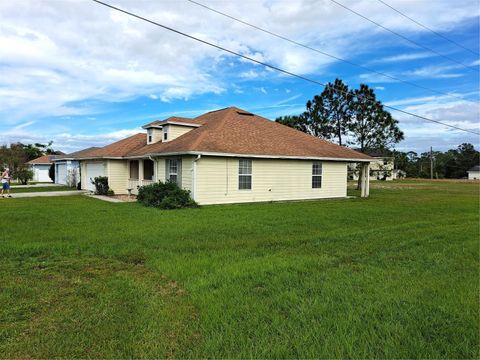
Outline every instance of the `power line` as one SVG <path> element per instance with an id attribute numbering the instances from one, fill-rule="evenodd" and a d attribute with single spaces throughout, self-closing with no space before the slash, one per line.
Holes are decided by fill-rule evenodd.
<path id="1" fill-rule="evenodd" d="M 373 69 L 348 60 L 339 57 L 325 52 L 286 37 L 260 27 L 251 23 L 249 23 L 233 16 L 193 0 L 186 0 L 192 3 L 213 12 L 258 30 L 283 40 L 304 48 L 343 62 L 366 70 L 372 73 L 386 77 L 406 84 L 412 86 L 435 93 L 471 102 L 471 101 L 462 97 L 433 89 L 405 80 L 399 78 Z"/>
<path id="2" fill-rule="evenodd" d="M 302 80 L 325 87 L 326 85 L 322 82 L 305 77 L 280 68 L 239 53 L 221 46 L 185 33 L 181 31 L 159 23 L 136 14 L 122 9 L 99 0 L 91 0 L 97 3 L 112 9 L 123 13 L 149 23 L 162 28 L 183 36 L 196 41 L 223 51 L 250 61 L 266 67 Z M 480 134 L 472 130 L 462 128 L 431 119 L 400 109 L 383 104 L 384 107 L 396 111 L 445 126 L 458 130 L 475 134 L 480 136 Z M 373 101 L 373 100 L 366 98 L 368 100 Z"/>
<path id="3" fill-rule="evenodd" d="M 363 15 L 358 12 L 335 0 L 330 0 L 330 1 L 347 10 L 360 17 L 389 32 L 413 44 L 418 47 L 422 48 L 444 58 L 450 61 L 458 64 L 472 71 L 479 72 L 479 70 L 464 64 L 431 48 L 423 45 L 385 26 L 384 26 L 377 22 Z"/>
<path id="4" fill-rule="evenodd" d="M 453 40 L 448 38 L 440 33 L 436 31 L 414 19 L 402 12 L 382 0 L 376 0 L 379 2 L 388 7 L 402 16 L 406 18 L 412 22 L 429 31 L 447 41 L 448 41 L 453 44 L 471 53 L 476 56 L 479 56 L 480 54 L 468 48 Z"/>

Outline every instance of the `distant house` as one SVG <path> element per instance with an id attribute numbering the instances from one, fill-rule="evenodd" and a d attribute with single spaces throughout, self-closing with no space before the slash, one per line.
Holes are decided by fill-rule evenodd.
<path id="1" fill-rule="evenodd" d="M 389 154 L 388 152 L 375 150 L 368 151 L 364 151 L 363 153 L 368 155 L 373 158 L 370 164 L 370 180 L 382 180 L 389 181 L 405 177 L 405 172 L 394 168 L 394 157 Z M 359 175 L 359 171 L 356 163 L 350 163 L 348 169 L 348 176 L 350 180 L 358 180 Z"/>
<path id="2" fill-rule="evenodd" d="M 28 162 L 27 163 L 33 171 L 34 175 L 33 177 L 33 181 L 40 182 L 52 182 L 52 180 L 49 176 L 49 171 L 51 164 L 52 166 L 53 160 L 59 155 L 44 155 Z"/>
<path id="3" fill-rule="evenodd" d="M 480 180 L 480 167 L 478 164 L 467 171 L 468 175 L 468 180 Z"/>
<path id="4" fill-rule="evenodd" d="M 83 156 L 94 150 L 99 149 L 96 147 L 91 147 L 86 149 L 72 153 L 64 155 L 59 156 L 54 159 L 55 167 L 55 183 L 69 186 L 76 187 L 80 181 L 80 162 L 75 158 Z"/>
<path id="5" fill-rule="evenodd" d="M 204 114 L 195 118 L 172 117 L 155 121 L 143 126 L 147 133 L 140 133 L 101 148 L 87 151 L 71 158 L 80 162 L 82 189 L 94 190 L 91 180 L 99 176 L 107 176 L 110 188 L 117 194 L 137 193 L 139 187 L 159 181 L 171 181 L 190 191 L 194 200 L 201 204 L 213 204 L 306 199 L 339 198 L 347 196 L 347 163 L 352 162 L 362 163 L 362 196 L 368 196 L 368 165 L 373 159 L 369 156 L 312 136 L 235 107 L 231 107 Z"/>

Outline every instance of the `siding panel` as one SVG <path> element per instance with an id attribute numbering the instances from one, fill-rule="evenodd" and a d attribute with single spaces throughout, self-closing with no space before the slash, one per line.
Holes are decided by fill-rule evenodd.
<path id="1" fill-rule="evenodd" d="M 300 160 L 252 159 L 252 190 L 238 190 L 238 158 L 214 157 L 203 156 L 197 163 L 197 172 L 196 199 L 201 204 L 237 203 L 244 202 L 290 200 L 311 199 L 345 197 L 347 184 L 347 164 L 339 162 L 323 162 L 322 188 L 312 189 L 312 161 Z"/>
<path id="2" fill-rule="evenodd" d="M 107 174 L 109 183 L 109 187 L 117 194 L 127 194 L 128 182 L 129 175 L 128 174 L 128 164 L 127 160 L 108 160 Z"/>

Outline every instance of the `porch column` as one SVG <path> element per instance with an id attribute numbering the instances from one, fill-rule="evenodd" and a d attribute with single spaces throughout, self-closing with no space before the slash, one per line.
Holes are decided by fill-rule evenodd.
<path id="1" fill-rule="evenodd" d="M 139 177 L 138 175 L 139 185 L 141 186 L 143 185 L 144 175 L 144 161 L 143 159 L 139 159 Z"/>
<path id="2" fill-rule="evenodd" d="M 368 197 L 369 195 L 369 163 L 362 163 L 361 168 L 360 176 L 361 176 L 360 188 L 361 192 L 361 197 Z"/>

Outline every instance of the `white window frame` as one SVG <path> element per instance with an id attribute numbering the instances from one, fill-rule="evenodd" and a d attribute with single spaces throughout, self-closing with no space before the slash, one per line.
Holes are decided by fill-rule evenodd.
<path id="1" fill-rule="evenodd" d="M 252 167 L 252 160 L 250 159 L 239 159 L 238 166 L 238 190 L 241 191 L 251 191 L 253 186 Z M 249 179 L 249 187 L 247 188 L 242 188 L 242 183 L 241 179 Z"/>
<path id="2" fill-rule="evenodd" d="M 163 130 L 162 139 L 162 141 L 166 142 L 167 140 L 168 142 L 169 135 L 168 126 L 164 126 L 162 130 Z"/>
<path id="3" fill-rule="evenodd" d="M 181 185 L 181 174 L 182 168 L 181 159 L 179 158 L 172 158 L 170 159 L 166 159 L 165 162 L 166 167 L 165 176 L 165 180 L 168 181 L 172 181 L 170 176 L 176 176 L 176 181 L 175 181 L 180 187 Z M 175 169 L 176 167 L 175 172 L 172 172 L 172 162 L 176 163 Z"/>
<path id="4" fill-rule="evenodd" d="M 314 161 L 312 164 L 312 178 L 311 183 L 312 189 L 320 189 L 322 188 L 323 168 L 323 163 L 320 161 Z M 316 184 L 315 180 L 319 180 L 319 187 L 318 184 Z"/>
<path id="5" fill-rule="evenodd" d="M 153 129 L 149 128 L 151 129 L 147 129 L 147 143 L 150 144 L 153 142 Z"/>

